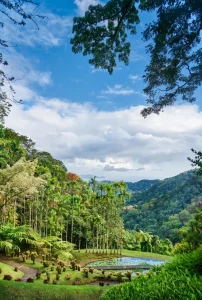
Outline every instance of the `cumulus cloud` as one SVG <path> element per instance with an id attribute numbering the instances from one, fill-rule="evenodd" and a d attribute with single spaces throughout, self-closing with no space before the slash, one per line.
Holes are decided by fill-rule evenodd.
<path id="1" fill-rule="evenodd" d="M 101 179 L 101 181 L 105 179 L 107 179 L 103 176 L 96 176 L 96 174 L 80 174 L 80 177 L 85 180 L 88 180 L 94 177 L 96 177 L 96 180 L 100 181 Z"/>
<path id="2" fill-rule="evenodd" d="M 103 169 L 103 171 L 110 171 L 121 172 L 125 172 L 132 171 L 132 169 L 130 169 L 122 167 L 117 167 L 117 168 L 113 166 L 107 164 Z"/>
<path id="3" fill-rule="evenodd" d="M 45 15 L 45 19 L 40 19 L 40 18 L 36 20 L 37 26 L 32 22 L 27 22 L 26 26 L 21 26 L 13 25 L 12 21 L 9 22 L 8 17 L 6 20 L 6 25 L 1 30 L 1 38 L 7 41 L 10 46 L 21 45 L 21 44 L 34 47 L 39 45 L 42 46 L 58 46 L 63 43 L 70 31 L 72 24 L 72 18 L 68 16 L 60 16 L 46 11 L 42 14 Z M 6 17 L 2 16 L 2 23 Z"/>
<path id="4" fill-rule="evenodd" d="M 113 87 L 107 86 L 107 89 L 105 90 L 103 90 L 102 89 L 101 94 L 107 95 L 124 96 L 129 96 L 133 94 L 140 95 L 138 96 L 146 97 L 145 94 L 140 91 L 138 91 L 128 87 L 124 87 L 123 85 L 119 84 L 115 84 Z"/>
<path id="5" fill-rule="evenodd" d="M 130 54 L 130 61 L 135 62 L 139 61 L 143 61 L 146 60 L 145 56 L 136 52 L 137 51 L 132 50 Z"/>
<path id="6" fill-rule="evenodd" d="M 175 106 L 165 109 L 165 112 L 158 116 L 154 115 L 150 116 L 145 120 L 140 114 L 143 106 L 132 107 L 128 109 L 122 109 L 115 111 L 99 111 L 88 103 L 84 104 L 74 103 L 70 101 L 62 101 L 59 99 L 46 99 L 39 97 L 32 106 L 24 108 L 23 105 L 15 105 L 6 121 L 6 125 L 14 129 L 20 133 L 25 134 L 32 138 L 36 143 L 36 147 L 42 150 L 48 151 L 57 158 L 63 160 L 68 169 L 79 174 L 94 174 L 111 179 L 137 180 L 137 170 L 138 172 L 138 178 L 162 178 L 174 175 L 191 168 L 190 164 L 186 158 L 191 155 L 190 149 L 193 148 L 200 150 L 202 142 L 202 113 L 196 105 L 187 105 Z"/>
<path id="7" fill-rule="evenodd" d="M 90 5 L 97 5 L 97 4 L 102 2 L 98 0 L 75 0 L 74 3 L 76 4 L 78 8 L 78 12 L 80 15 L 84 15 L 84 14 Z"/>
<path id="8" fill-rule="evenodd" d="M 134 94 L 135 91 L 134 90 L 127 87 L 125 88 L 121 85 L 117 84 L 115 85 L 113 86 L 115 87 L 112 87 L 108 86 L 107 89 L 102 91 L 102 94 L 115 95 L 120 95 L 124 96 Z"/>
<path id="9" fill-rule="evenodd" d="M 142 79 L 141 76 L 137 75 L 134 75 L 130 74 L 129 76 L 129 80 L 130 78 L 133 83 L 137 81 Z"/>

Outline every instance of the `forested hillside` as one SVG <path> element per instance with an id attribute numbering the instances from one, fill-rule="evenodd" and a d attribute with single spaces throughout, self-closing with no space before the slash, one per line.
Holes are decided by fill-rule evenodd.
<path id="1" fill-rule="evenodd" d="M 146 190 L 152 186 L 153 185 L 159 182 L 161 180 L 155 179 L 157 180 L 141 180 L 137 182 L 126 182 L 128 189 L 128 190 L 136 192 L 142 192 Z"/>
<path id="2" fill-rule="evenodd" d="M 174 243 L 180 240 L 179 230 L 180 228 L 186 225 L 192 214 L 196 212 L 196 207 L 200 206 L 202 202 L 201 198 L 202 194 L 202 178 L 198 176 L 192 171 L 188 171 L 171 178 L 159 181 L 145 191 L 132 193 L 131 197 L 123 214 L 125 226 L 128 229 L 143 230 L 158 235 L 162 238 L 170 238 Z"/>

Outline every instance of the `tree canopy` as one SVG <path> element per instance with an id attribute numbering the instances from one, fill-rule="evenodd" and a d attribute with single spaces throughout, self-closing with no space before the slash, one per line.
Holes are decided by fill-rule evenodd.
<path id="1" fill-rule="evenodd" d="M 149 42 L 146 49 L 150 57 L 150 62 L 146 68 L 143 78 L 146 84 L 144 91 L 147 96 L 147 104 L 150 105 L 142 110 L 142 115 L 145 117 L 152 113 L 159 113 L 165 107 L 174 104 L 178 99 L 189 102 L 195 101 L 194 93 L 202 81 L 202 51 L 200 43 L 201 42 L 202 18 L 202 0 L 188 0 L 184 1 L 170 0 L 109 0 L 106 4 L 91 5 L 88 9 L 83 17 L 75 17 L 73 21 L 73 38 L 71 39 L 72 49 L 74 53 L 81 53 L 84 55 L 91 55 L 89 62 L 96 68 L 101 68 L 107 70 L 111 75 L 118 62 L 123 62 L 128 66 L 130 55 L 131 45 L 129 39 L 129 35 L 135 35 L 138 23 L 140 22 L 139 11 L 152 12 L 156 12 L 156 18 L 151 22 L 145 26 L 142 37 L 144 41 Z"/>

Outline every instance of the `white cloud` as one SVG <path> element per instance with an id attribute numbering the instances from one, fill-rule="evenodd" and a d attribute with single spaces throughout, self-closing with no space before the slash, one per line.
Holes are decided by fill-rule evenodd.
<path id="1" fill-rule="evenodd" d="M 130 54 L 130 61 L 135 62 L 139 61 L 146 60 L 145 56 L 136 52 L 137 51 L 132 50 Z"/>
<path id="2" fill-rule="evenodd" d="M 87 10 L 90 5 L 96 5 L 101 2 L 98 0 L 74 0 L 74 3 L 77 5 L 79 14 L 84 15 L 84 14 Z"/>
<path id="3" fill-rule="evenodd" d="M 85 104 L 73 103 L 69 101 L 64 102 L 59 99 L 46 99 L 38 97 L 38 101 L 31 106 L 24 109 L 23 105 L 14 105 L 11 113 L 6 120 L 6 125 L 14 129 L 18 132 L 30 136 L 36 143 L 36 147 L 44 151 L 48 151 L 57 158 L 63 160 L 68 169 L 79 174 L 93 174 L 111 179 L 133 180 L 143 178 L 164 178 L 174 175 L 191 168 L 190 163 L 186 158 L 192 155 L 190 149 L 201 150 L 202 138 L 202 114 L 196 105 L 187 105 L 175 106 L 165 109 L 165 112 L 158 116 L 154 115 L 150 116 L 146 119 L 142 118 L 140 111 L 144 107 L 140 106 L 114 111 L 98 111 L 87 103 Z"/>
<path id="4" fill-rule="evenodd" d="M 137 75 L 134 75 L 130 74 L 129 76 L 129 80 L 130 78 L 133 83 L 137 81 L 142 79 L 141 76 Z"/>
<path id="5" fill-rule="evenodd" d="M 10 23 L 7 17 L 6 24 L 1 30 L 1 38 L 7 41 L 10 46 L 21 45 L 21 44 L 33 47 L 37 45 L 44 46 L 58 46 L 66 40 L 71 28 L 72 24 L 72 18 L 68 16 L 63 17 L 46 11 L 41 14 L 45 15 L 45 19 L 40 19 L 40 18 L 36 20 L 38 27 L 32 22 L 27 22 L 26 26 L 20 26 L 14 25 L 10 20 Z M 6 17 L 3 17 L 3 22 Z"/>
<path id="6" fill-rule="evenodd" d="M 106 90 L 102 90 L 101 93 L 105 95 L 109 95 L 124 96 L 135 94 L 143 97 L 146 97 L 145 94 L 144 94 L 140 91 L 135 90 L 131 88 L 122 86 L 121 84 L 115 84 L 113 87 L 107 86 L 107 88 Z"/>
<path id="7" fill-rule="evenodd" d="M 115 85 L 113 86 L 115 87 L 112 87 L 108 86 L 107 89 L 102 91 L 102 94 L 117 95 L 126 95 L 124 96 L 134 94 L 135 91 L 134 90 L 127 87 L 125 88 L 121 85 L 117 85 L 119 84 Z"/>

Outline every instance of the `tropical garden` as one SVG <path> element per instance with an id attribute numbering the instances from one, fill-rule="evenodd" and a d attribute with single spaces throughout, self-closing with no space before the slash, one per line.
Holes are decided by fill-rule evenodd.
<path id="1" fill-rule="evenodd" d="M 135 184 L 122 182 L 98 182 L 94 176 L 87 183 L 76 174 L 69 172 L 63 162 L 53 157 L 50 153 L 37 150 L 34 143 L 30 138 L 4 126 L 4 120 L 16 99 L 12 83 L 15 77 L 9 77 L 4 68 L 9 64 L 0 53 L 0 132 L 0 299 L 74 299 L 117 299 L 160 299 L 191 299 L 195 300 L 202 299 L 202 210 L 201 206 L 202 184 L 200 176 L 202 172 L 202 152 L 194 150 L 195 158 L 189 160 L 198 169 L 163 181 L 143 181 Z M 141 111 L 143 118 L 153 113 L 159 114 L 167 106 L 173 105 L 176 101 L 181 100 L 192 103 L 195 99 L 195 92 L 202 81 L 202 54 L 201 47 L 202 11 L 201 1 L 149 0 L 108 0 L 106 3 L 91 5 L 83 17 L 74 17 L 73 22 L 71 43 L 73 52 L 91 56 L 89 63 L 96 69 L 102 68 L 112 74 L 118 62 L 129 63 L 131 48 L 128 35 L 134 35 L 140 20 L 139 10 L 143 13 L 156 13 L 156 19 L 147 25 L 143 33 L 143 40 L 148 42 L 147 51 L 150 57 L 150 62 L 146 68 L 143 78 L 146 84 L 144 91 L 148 106 Z M 0 1 L 1 8 L 0 13 L 7 17 L 15 26 L 25 26 L 27 21 L 31 21 L 37 25 L 37 18 L 46 19 L 35 11 L 39 4 L 32 1 Z M 151 258 L 163 263 L 152 266 L 145 263 L 131 267 L 125 266 L 121 269 L 111 270 L 105 266 L 105 260 L 127 257 Z M 7 41 L 0 39 L 0 47 L 8 47 Z M 25 8 L 34 5 L 33 13 L 28 13 Z M 91 261 L 99 261 L 100 268 L 91 265 Z M 4 27 L 4 21 L 0 21 L 0 28 Z M 12 96 L 8 96 L 8 89 Z"/>

